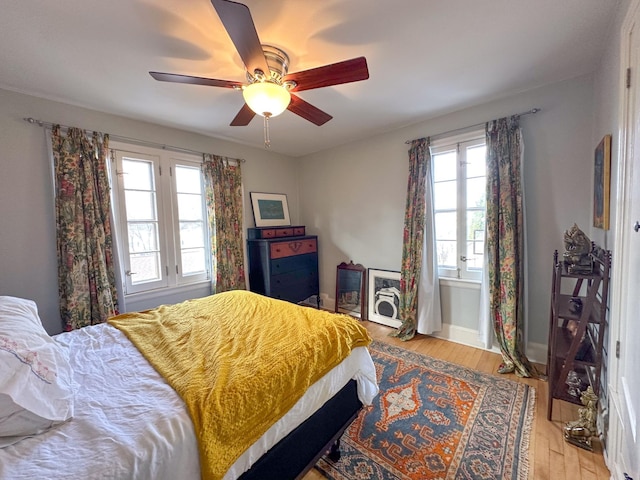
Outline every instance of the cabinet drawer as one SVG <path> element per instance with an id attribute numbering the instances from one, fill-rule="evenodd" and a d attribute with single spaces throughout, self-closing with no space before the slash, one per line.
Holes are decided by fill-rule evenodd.
<path id="1" fill-rule="evenodd" d="M 312 270 L 317 271 L 317 256 L 314 252 L 309 254 L 306 254 L 288 257 L 284 257 L 276 259 L 270 260 L 271 275 L 278 275 L 298 270 L 305 270 L 309 271 Z"/>
<path id="2" fill-rule="evenodd" d="M 317 271 L 295 271 L 286 274 L 276 275 L 271 278 L 271 287 L 269 296 L 285 300 L 294 301 L 300 301 L 310 296 L 318 293 L 319 285 Z"/>
<path id="3" fill-rule="evenodd" d="M 288 237 L 293 236 L 293 228 L 282 228 L 284 229 L 279 229 L 275 230 L 275 237 Z"/>
<path id="4" fill-rule="evenodd" d="M 276 232 L 278 232 L 274 229 L 264 229 L 259 232 L 259 238 L 275 238 L 276 236 Z"/>
<path id="5" fill-rule="evenodd" d="M 270 297 L 297 303 L 306 299 L 314 295 L 319 295 L 319 289 L 318 285 L 297 284 L 286 288 L 278 288 L 271 292 Z"/>
<path id="6" fill-rule="evenodd" d="M 317 239 L 311 237 L 310 239 L 275 242 L 270 245 L 270 258 L 275 259 L 317 252 Z"/>
<path id="7" fill-rule="evenodd" d="M 266 239 L 270 239 L 300 236 L 305 236 L 306 228 L 305 226 L 276 226 L 278 227 L 254 228 L 249 228 L 247 231 L 247 240 Z"/>

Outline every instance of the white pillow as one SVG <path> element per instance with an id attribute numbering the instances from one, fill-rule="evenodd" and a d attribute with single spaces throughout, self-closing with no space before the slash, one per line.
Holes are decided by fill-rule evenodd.
<path id="1" fill-rule="evenodd" d="M 73 405 L 72 370 L 65 350 L 46 333 L 39 318 L 36 305 L 34 301 L 8 296 L 0 296 L 0 448 L 14 443 L 25 437 L 41 433 L 56 425 L 69 420 L 73 415 Z"/>

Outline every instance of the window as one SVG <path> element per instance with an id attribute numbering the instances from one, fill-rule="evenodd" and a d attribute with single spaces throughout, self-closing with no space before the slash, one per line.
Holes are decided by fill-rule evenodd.
<path id="1" fill-rule="evenodd" d="M 115 164 L 115 186 L 114 190 L 117 230 L 125 294 L 129 294 L 205 281 L 210 277 L 207 221 L 204 190 L 200 159 L 196 156 L 179 154 L 157 149 L 127 145 L 119 145 L 112 160 Z"/>
<path id="2" fill-rule="evenodd" d="M 479 131 L 463 136 L 445 139 L 432 143 L 431 150 L 433 166 L 435 227 L 437 256 L 440 277 L 449 277 L 476 280 L 481 280 L 484 256 L 485 217 L 486 199 L 486 149 L 484 135 Z"/>

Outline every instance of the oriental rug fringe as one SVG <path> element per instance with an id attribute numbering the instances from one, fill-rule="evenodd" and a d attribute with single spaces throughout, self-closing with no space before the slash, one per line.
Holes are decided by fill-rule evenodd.
<path id="1" fill-rule="evenodd" d="M 505 479 L 520 480 L 528 478 L 528 453 L 535 401 L 535 389 L 525 384 L 483 373 L 380 342 L 374 341 L 369 348 L 376 366 L 380 392 L 371 406 L 365 406 L 340 440 L 341 459 L 335 462 L 324 456 L 315 467 L 329 479 L 345 480 Z"/>

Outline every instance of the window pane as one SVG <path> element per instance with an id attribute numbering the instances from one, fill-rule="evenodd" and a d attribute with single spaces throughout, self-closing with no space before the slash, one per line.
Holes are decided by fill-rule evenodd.
<path id="1" fill-rule="evenodd" d="M 134 220 L 156 220 L 155 199 L 155 192 L 131 191 L 125 191 L 126 214 L 129 221 Z"/>
<path id="2" fill-rule="evenodd" d="M 440 154 L 437 154 L 432 157 L 434 168 L 434 182 L 438 182 L 448 180 L 455 180 L 456 178 L 457 163 L 456 158 L 456 151 L 452 151 Z"/>
<path id="3" fill-rule="evenodd" d="M 188 193 L 201 194 L 201 173 L 199 169 L 192 167 L 179 166 L 177 164 L 175 168 L 176 176 L 176 189 L 178 193 Z"/>
<path id="4" fill-rule="evenodd" d="M 181 273 L 182 277 L 198 274 L 206 273 L 206 256 L 205 239 L 206 227 L 204 220 L 206 216 L 204 212 L 201 170 L 199 168 L 176 165 L 176 185 L 178 209 Z"/>
<path id="5" fill-rule="evenodd" d="M 153 223 L 128 223 L 129 243 L 129 249 L 131 253 L 137 253 L 157 251 L 158 249 L 158 241 L 157 224 Z"/>
<path id="6" fill-rule="evenodd" d="M 146 191 L 154 190 L 152 163 L 147 161 L 123 158 L 122 164 L 123 168 L 123 173 L 122 177 L 124 182 L 124 189 L 148 190 Z"/>
<path id="7" fill-rule="evenodd" d="M 467 177 L 471 177 L 486 176 L 486 148 L 485 144 L 480 146 L 468 147 L 466 150 L 466 159 Z"/>
<path id="8" fill-rule="evenodd" d="M 467 193 L 467 208 L 471 208 L 476 207 L 484 208 L 486 204 L 486 177 L 478 177 L 466 180 Z"/>
<path id="9" fill-rule="evenodd" d="M 177 194 L 178 206 L 178 215 L 180 220 L 202 220 L 203 216 L 202 199 L 202 195 L 186 194 Z"/>
<path id="10" fill-rule="evenodd" d="M 483 266 L 484 244 L 485 230 L 485 213 L 483 209 L 482 211 L 467 211 L 467 247 L 466 249 L 467 263 L 467 269 L 481 269 Z"/>
<path id="11" fill-rule="evenodd" d="M 479 241 L 484 239 L 485 223 L 485 210 L 472 210 L 467 212 L 467 240 Z"/>
<path id="12" fill-rule="evenodd" d="M 130 255 L 131 269 L 131 280 L 133 285 L 140 283 L 157 280 L 161 279 L 160 270 L 160 260 L 158 251 L 153 253 L 135 254 Z"/>
<path id="13" fill-rule="evenodd" d="M 457 203 L 456 182 L 455 181 L 449 181 L 434 183 L 434 210 L 455 209 Z"/>
<path id="14" fill-rule="evenodd" d="M 456 212 L 439 212 L 435 214 L 435 224 L 436 240 L 454 240 L 455 242 L 457 229 L 456 220 L 457 216 Z"/>
<path id="15" fill-rule="evenodd" d="M 438 267 L 457 268 L 456 253 L 456 241 L 441 241 L 439 240 L 436 242 Z"/>
<path id="16" fill-rule="evenodd" d="M 180 222 L 180 240 L 181 248 L 204 247 L 204 233 L 203 224 L 200 222 Z"/>
<path id="17" fill-rule="evenodd" d="M 204 272 L 206 268 L 205 253 L 205 248 L 195 248 L 193 249 L 182 250 L 182 274 L 185 275 L 200 273 Z"/>
<path id="18" fill-rule="evenodd" d="M 483 269 L 483 259 L 484 241 L 473 242 L 469 241 L 467 244 L 467 253 L 466 255 L 467 259 L 466 264 L 468 269 L 472 270 L 477 269 Z"/>

